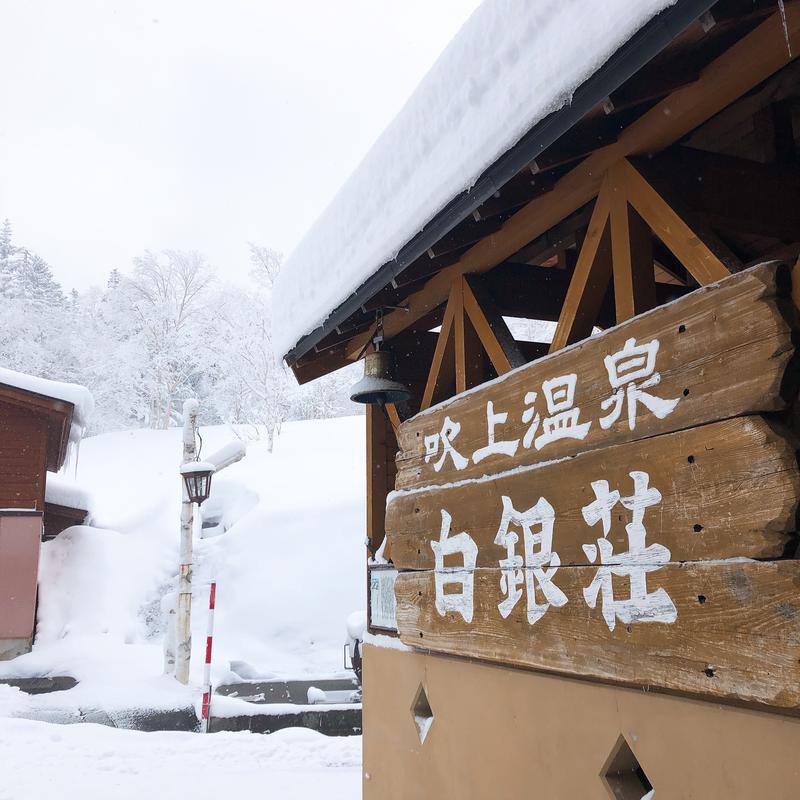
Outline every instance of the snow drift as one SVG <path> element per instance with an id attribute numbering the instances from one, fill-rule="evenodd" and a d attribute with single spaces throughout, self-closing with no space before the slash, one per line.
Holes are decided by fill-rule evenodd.
<path id="1" fill-rule="evenodd" d="M 215 684 L 237 677 L 229 670 L 231 661 L 258 677 L 332 676 L 341 673 L 347 616 L 365 604 L 364 548 L 363 417 L 286 423 L 270 454 L 264 438 L 248 442 L 247 457 L 215 475 L 206 518 L 214 524 L 203 530 L 196 519 L 194 578 L 192 681 L 199 686 L 202 676 L 209 581 L 218 582 L 213 677 Z M 176 588 L 179 534 L 181 430 L 142 430 L 105 434 L 84 440 L 77 474 L 81 484 L 91 490 L 94 526 L 73 526 L 42 547 L 37 634 L 33 652 L 0 664 L 0 676 L 70 675 L 82 682 L 75 689 L 50 696 L 48 702 L 107 708 L 179 708 L 194 697 L 171 678 L 162 678 L 164 621 L 162 597 Z M 230 429 L 220 426 L 201 429 L 205 450 L 212 451 L 236 438 Z"/>

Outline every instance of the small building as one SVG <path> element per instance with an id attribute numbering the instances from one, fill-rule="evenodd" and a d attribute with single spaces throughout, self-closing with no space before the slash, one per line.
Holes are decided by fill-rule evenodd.
<path id="1" fill-rule="evenodd" d="M 364 648 L 364 795 L 367 800 L 514 797 L 581 799 L 800 797 L 800 563 L 797 559 L 797 301 L 800 291 L 800 105 L 800 6 L 759 0 L 596 0 L 485 3 L 473 15 L 287 262 L 274 291 L 274 341 L 301 384 L 358 360 L 378 347 L 392 355 L 392 378 L 409 388 L 409 401 L 366 409 L 369 629 Z"/>
<path id="2" fill-rule="evenodd" d="M 84 387 L 42 379 L 0 368 L 0 658 L 12 658 L 30 649 L 34 635 L 39 546 L 43 537 L 52 538 L 67 527 L 86 522 L 88 514 L 88 502 L 75 502 L 75 493 L 66 494 L 56 475 L 48 482 L 48 472 L 57 473 L 64 467 L 71 446 L 76 447 L 84 431 L 93 406 L 91 395 Z"/>

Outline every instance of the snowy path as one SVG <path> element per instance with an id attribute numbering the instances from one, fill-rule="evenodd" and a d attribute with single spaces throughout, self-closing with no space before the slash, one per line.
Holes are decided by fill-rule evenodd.
<path id="1" fill-rule="evenodd" d="M 254 797 L 277 798 L 284 800 L 355 800 L 361 796 L 361 737 L 331 738 L 307 730 L 291 729 L 266 736 L 243 733 L 221 733 L 204 736 L 184 733 L 143 733 L 88 724 L 63 726 L 18 719 L 0 719 L 0 764 L 4 765 L 0 794 L 0 800 L 27 800 L 57 796 L 61 800 L 132 800 L 185 797 L 195 800 Z"/>

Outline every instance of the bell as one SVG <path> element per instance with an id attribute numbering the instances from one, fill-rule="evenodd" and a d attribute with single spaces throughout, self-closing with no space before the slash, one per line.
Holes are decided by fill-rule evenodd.
<path id="1" fill-rule="evenodd" d="M 411 392 L 406 386 L 391 377 L 391 354 L 387 351 L 377 351 L 366 354 L 364 360 L 364 377 L 351 387 L 350 401 L 366 404 L 377 404 L 382 406 L 386 404 L 397 404 L 407 401 L 411 396 Z"/>

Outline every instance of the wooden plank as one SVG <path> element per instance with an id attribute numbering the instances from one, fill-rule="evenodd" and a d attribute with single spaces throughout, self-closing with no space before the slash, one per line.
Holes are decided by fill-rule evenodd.
<path id="1" fill-rule="evenodd" d="M 577 262 L 560 314 L 550 351 L 553 352 L 589 335 L 595 322 L 607 286 L 611 276 L 611 257 L 608 224 L 613 189 L 607 181 L 600 190 Z"/>
<path id="2" fill-rule="evenodd" d="M 749 269 L 660 307 L 558 353 L 552 354 L 413 418 L 400 426 L 397 488 L 405 489 L 472 478 L 511 468 L 564 457 L 626 441 L 646 438 L 743 414 L 782 410 L 795 395 L 792 332 L 795 314 L 789 300 L 790 268 L 773 263 Z M 498 451 L 476 462 L 475 454 L 489 443 L 489 401 L 494 415 L 506 413 L 507 419 L 496 419 L 493 430 L 496 442 L 518 442 L 513 457 Z M 448 444 L 464 461 L 446 452 L 441 433 L 449 426 Z M 639 377 L 624 367 L 635 367 L 630 359 L 639 358 Z M 535 436 L 526 443 L 525 436 L 536 425 Z M 559 435 L 560 424 L 574 426 Z"/>
<path id="3" fill-rule="evenodd" d="M 672 93 L 623 131 L 615 143 L 599 149 L 559 180 L 551 192 L 532 201 L 508 220 L 498 232 L 489 236 L 468 250 L 456 264 L 443 270 L 409 298 L 410 312 L 393 312 L 386 317 L 384 324 L 387 336 L 392 337 L 445 300 L 455 275 L 489 270 L 509 257 L 596 196 L 604 173 L 623 157 L 655 153 L 674 143 L 796 58 L 800 50 L 800 3 L 786 3 L 786 34 L 780 13 L 775 13 L 705 68 L 698 80 Z M 366 339 L 366 335 L 348 346 L 347 356 L 354 359 Z"/>
<path id="4" fill-rule="evenodd" d="M 663 564 L 647 574 L 647 592 L 665 591 L 675 610 L 675 622 L 617 620 L 612 631 L 604 619 L 599 596 L 593 609 L 584 601 L 583 590 L 591 585 L 598 568 L 593 566 L 559 568 L 553 579 L 568 600 L 562 607 L 550 606 L 534 625 L 528 622 L 523 598 L 504 620 L 497 605 L 504 600 L 499 569 L 479 569 L 474 572 L 474 612 L 470 623 L 454 610 L 441 617 L 436 609 L 434 572 L 401 572 L 395 584 L 400 640 L 417 648 L 633 686 L 693 693 L 710 698 L 752 703 L 797 714 L 800 700 L 800 561 Z M 614 587 L 614 599 L 629 597 L 628 580 L 620 577 Z"/>
<path id="5" fill-rule="evenodd" d="M 524 512 L 544 497 L 554 510 L 553 550 L 557 551 L 562 565 L 587 563 L 582 546 L 595 538 L 581 511 L 596 498 L 591 483 L 602 479 L 624 496 L 633 492 L 632 471 L 645 471 L 650 485 L 660 491 L 661 500 L 647 527 L 649 537 L 668 548 L 674 562 L 745 557 L 762 559 L 781 557 L 789 546 L 794 550 L 800 481 L 793 437 L 785 429 L 775 428 L 758 416 L 732 419 L 662 436 L 588 452 L 571 459 L 447 486 L 394 494 L 387 505 L 386 528 L 392 548 L 394 565 L 401 569 L 433 569 L 435 556 L 430 543 L 439 538 L 442 508 L 452 516 L 452 531 L 467 531 L 478 546 L 477 566 L 494 568 L 506 554 L 506 547 L 494 543 L 505 507 L 500 498 L 507 497 L 517 511 Z M 607 537 L 617 553 L 626 550 L 627 536 L 624 526 L 616 524 Z"/>

